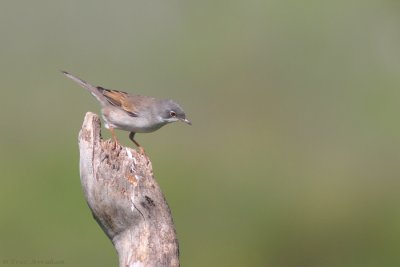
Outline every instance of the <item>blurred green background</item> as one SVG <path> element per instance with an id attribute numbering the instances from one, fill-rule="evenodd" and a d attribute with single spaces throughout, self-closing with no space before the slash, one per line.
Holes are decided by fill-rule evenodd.
<path id="1" fill-rule="evenodd" d="M 62 68 L 97 85 L 142 94 L 178 100 L 194 123 L 192 127 L 181 124 L 170 125 L 153 134 L 136 136 L 152 159 L 155 174 L 171 207 L 180 243 L 182 266 L 266 266 L 281 267 L 304 266 L 400 266 L 400 163 L 400 104 L 400 2 L 391 0 L 371 1 L 209 1 L 154 0 L 138 1 L 6 1 L 0 3 L 0 73 L 1 78 L 0 133 L 0 266 L 25 266 L 29 264 L 48 266 L 44 261 L 61 261 L 64 266 L 117 266 L 117 257 L 112 245 L 92 218 L 82 194 L 79 180 L 77 135 L 86 111 L 100 112 L 95 98 L 59 73 Z M 131 146 L 126 132 L 117 132 L 123 144 Z"/>

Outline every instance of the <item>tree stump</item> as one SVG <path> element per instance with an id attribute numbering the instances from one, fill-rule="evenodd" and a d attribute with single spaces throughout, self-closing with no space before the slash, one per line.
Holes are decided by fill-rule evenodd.
<path id="1" fill-rule="evenodd" d="M 79 134 L 80 162 L 80 171 L 81 183 L 85 197 L 95 219 L 112 242 L 119 255 L 119 267 L 160 266 L 179 266 L 179 249 L 174 225 L 169 207 L 154 177 L 150 160 L 133 149 L 117 145 L 111 140 L 102 141 L 100 119 L 96 114 L 88 112 L 85 117 L 82 128 Z"/>

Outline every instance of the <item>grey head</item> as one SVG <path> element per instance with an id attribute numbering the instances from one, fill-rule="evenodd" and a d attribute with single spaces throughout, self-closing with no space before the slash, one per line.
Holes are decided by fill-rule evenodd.
<path id="1" fill-rule="evenodd" d="M 192 125 L 192 123 L 187 119 L 184 111 L 181 106 L 174 101 L 169 99 L 162 99 L 164 100 L 159 100 L 159 102 L 157 106 L 157 112 L 158 116 L 160 116 L 162 121 L 165 123 L 170 123 L 178 121 L 181 121 L 186 123 L 190 125 Z"/>

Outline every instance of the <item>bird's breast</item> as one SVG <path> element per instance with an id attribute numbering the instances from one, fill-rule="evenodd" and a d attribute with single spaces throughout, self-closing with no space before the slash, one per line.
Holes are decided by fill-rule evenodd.
<path id="1" fill-rule="evenodd" d="M 117 129 L 138 133 L 147 133 L 155 131 L 166 124 L 156 119 L 151 119 L 151 116 L 140 116 L 135 117 L 130 115 L 121 109 L 112 107 L 103 108 L 102 112 L 103 118 L 110 128 L 111 127 Z"/>

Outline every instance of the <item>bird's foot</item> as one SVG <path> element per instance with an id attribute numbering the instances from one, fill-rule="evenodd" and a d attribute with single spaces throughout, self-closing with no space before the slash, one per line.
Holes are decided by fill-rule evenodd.
<path id="1" fill-rule="evenodd" d="M 146 156 L 147 158 L 147 156 L 143 147 L 139 146 L 138 145 L 139 152 L 142 156 Z"/>
<path id="2" fill-rule="evenodd" d="M 121 145 L 117 139 L 115 137 L 114 139 L 113 142 L 114 140 L 113 145 L 113 150 L 116 150 L 118 146 L 122 146 Z"/>

